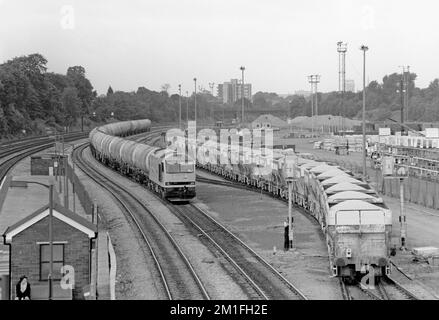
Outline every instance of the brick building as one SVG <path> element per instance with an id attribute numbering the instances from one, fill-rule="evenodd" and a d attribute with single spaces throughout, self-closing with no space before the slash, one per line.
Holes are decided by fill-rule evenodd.
<path id="1" fill-rule="evenodd" d="M 82 299 L 84 291 L 90 285 L 91 277 L 91 253 L 97 233 L 96 226 L 87 220 L 56 203 L 53 209 L 53 277 L 54 299 Z M 15 286 L 21 276 L 26 275 L 31 286 L 32 294 L 31 299 L 48 299 L 48 275 L 50 268 L 49 223 L 49 206 L 47 205 L 14 224 L 6 229 L 4 236 L 4 244 L 9 246 L 10 276 L 10 292 L 11 299 L 15 299 Z M 72 291 L 62 289 L 60 285 L 62 266 L 72 266 L 74 271 L 74 286 Z"/>

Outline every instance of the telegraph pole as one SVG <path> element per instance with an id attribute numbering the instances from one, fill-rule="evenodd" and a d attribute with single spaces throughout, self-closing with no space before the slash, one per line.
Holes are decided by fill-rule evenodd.
<path id="1" fill-rule="evenodd" d="M 196 101 L 197 89 L 196 84 L 197 78 L 192 79 L 194 80 L 194 88 L 195 90 L 194 101 L 195 117 L 194 115 L 195 120 L 195 124 L 197 120 L 197 106 Z"/>
<path id="2" fill-rule="evenodd" d="M 209 83 L 209 86 L 211 90 L 212 97 L 214 97 L 214 89 L 215 83 L 211 82 L 213 83 Z M 210 107 L 211 115 L 212 120 L 215 121 L 213 108 L 212 104 L 214 103 L 210 103 Z"/>
<path id="3" fill-rule="evenodd" d="M 341 41 L 337 43 L 337 50 L 339 54 L 339 93 L 341 93 L 341 109 L 339 113 L 341 125 L 339 126 L 341 127 L 343 126 L 342 113 L 344 105 L 344 97 L 346 80 L 345 77 L 346 72 L 345 67 L 345 57 L 347 50 L 347 44 Z"/>
<path id="4" fill-rule="evenodd" d="M 347 51 L 347 44 L 341 41 L 337 43 L 337 50 L 339 54 L 339 92 L 341 93 L 345 92 L 345 73 L 346 75 L 345 66 L 345 55 Z"/>
<path id="5" fill-rule="evenodd" d="M 308 80 L 311 86 L 311 92 L 310 96 L 311 104 L 311 117 L 312 133 L 312 137 L 314 137 L 314 106 L 313 89 L 313 75 L 309 75 L 311 76 L 308 76 Z"/>
<path id="6" fill-rule="evenodd" d="M 178 85 L 179 89 L 179 129 L 181 129 L 181 84 Z"/>
<path id="7" fill-rule="evenodd" d="M 188 125 L 188 112 L 189 100 L 188 91 L 186 91 L 186 121 Z"/>
<path id="8" fill-rule="evenodd" d="M 243 66 L 241 66 L 240 69 L 242 72 L 242 78 L 241 91 L 242 107 L 242 111 L 241 124 L 245 123 L 244 122 L 244 73 L 245 67 Z"/>
<path id="9" fill-rule="evenodd" d="M 209 88 L 210 86 L 212 96 L 214 96 L 214 91 L 213 91 L 215 83 L 209 83 Z"/>
<path id="10" fill-rule="evenodd" d="M 320 81 L 320 75 L 314 75 L 315 94 L 315 99 L 316 99 L 315 103 L 316 109 L 316 115 L 318 118 L 318 84 Z"/>
<path id="11" fill-rule="evenodd" d="M 316 114 L 318 117 L 318 90 L 317 85 L 320 81 L 320 75 L 310 75 L 309 77 L 308 75 L 308 80 L 311 84 L 311 99 L 312 119 L 312 134 L 314 137 L 314 97 L 313 93 L 315 90 L 315 104 Z"/>
<path id="12" fill-rule="evenodd" d="M 399 83 L 400 87 L 398 91 L 399 91 L 400 95 L 401 103 L 401 124 L 404 124 L 404 114 L 405 96 L 405 85 L 404 72 L 401 76 L 401 80 Z M 401 135 L 405 135 L 404 132 L 404 126 L 401 126 Z"/>
<path id="13" fill-rule="evenodd" d="M 408 104 L 409 98 L 408 94 L 409 84 L 410 71 L 409 70 L 410 66 L 398 66 L 403 69 L 402 70 L 400 85 L 400 89 L 396 92 L 399 92 L 401 96 L 401 124 L 405 123 L 404 122 L 404 117 L 406 122 L 407 120 L 408 122 Z M 402 135 L 404 135 L 404 127 L 402 127 L 401 132 Z"/>
<path id="14" fill-rule="evenodd" d="M 410 70 L 410 66 L 407 66 L 406 79 L 406 103 L 405 108 L 406 112 L 406 116 L 405 118 L 408 123 L 409 117 L 409 90 L 411 78 Z"/>
<path id="15" fill-rule="evenodd" d="M 400 230 L 401 250 L 405 251 L 406 237 L 407 228 L 406 227 L 406 217 L 404 211 L 404 178 L 400 178 L 400 214 L 399 218 L 400 222 Z"/>
<path id="16" fill-rule="evenodd" d="M 365 116 L 366 94 L 366 51 L 368 50 L 368 46 L 362 45 L 359 49 L 363 51 L 363 102 L 362 115 L 363 147 L 363 178 L 365 181 L 366 177 L 366 135 L 365 120 Z"/>

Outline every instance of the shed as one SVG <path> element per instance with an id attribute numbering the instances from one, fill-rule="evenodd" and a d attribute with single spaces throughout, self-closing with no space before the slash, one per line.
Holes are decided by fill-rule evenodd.
<path id="1" fill-rule="evenodd" d="M 96 226 L 84 218 L 74 213 L 57 203 L 54 203 L 52 224 L 53 228 L 52 238 L 53 248 L 53 299 L 82 299 L 84 290 L 90 285 L 91 277 L 91 255 L 97 233 Z M 6 229 L 3 235 L 4 239 L 4 244 L 9 246 L 10 282 L 10 298 L 15 299 L 15 285 L 19 280 L 20 276 L 26 275 L 31 286 L 31 299 L 47 299 L 49 290 L 48 283 L 48 276 L 50 269 L 49 219 L 49 206 L 46 205 Z M 61 279 L 69 273 L 65 269 L 73 271 L 74 280 L 72 290 L 61 288 Z M 68 277 L 73 280 L 71 273 Z"/>
<path id="2" fill-rule="evenodd" d="M 260 115 L 256 120 L 255 119 L 252 123 L 252 128 L 255 129 L 267 128 L 271 129 L 275 129 L 288 128 L 289 126 L 287 122 L 281 119 L 270 114 Z"/>

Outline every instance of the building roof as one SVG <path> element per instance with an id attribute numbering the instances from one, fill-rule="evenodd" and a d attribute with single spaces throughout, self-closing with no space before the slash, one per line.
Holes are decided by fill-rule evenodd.
<path id="1" fill-rule="evenodd" d="M 270 123 L 272 127 L 288 127 L 288 123 L 285 121 L 281 119 L 270 114 L 263 114 L 265 115 L 261 115 L 256 119 L 252 122 L 252 124 L 261 123 L 265 123 L 269 122 Z"/>
<path id="2" fill-rule="evenodd" d="M 361 121 L 338 116 L 330 115 L 314 115 L 314 127 L 319 128 L 324 125 L 339 125 L 342 121 L 345 127 L 351 128 L 357 125 L 361 125 Z M 288 120 L 291 125 L 298 126 L 304 128 L 311 128 L 313 122 L 311 117 L 305 116 L 299 116 Z"/>
<path id="3" fill-rule="evenodd" d="M 55 217 L 78 230 L 86 234 L 91 238 L 95 238 L 97 230 L 96 226 L 89 221 L 67 209 L 55 202 L 53 209 L 53 217 Z M 6 243 L 10 243 L 13 237 L 38 222 L 44 218 L 49 215 L 49 205 L 44 206 L 33 213 L 24 218 L 13 225 L 8 227 L 3 235 Z"/>

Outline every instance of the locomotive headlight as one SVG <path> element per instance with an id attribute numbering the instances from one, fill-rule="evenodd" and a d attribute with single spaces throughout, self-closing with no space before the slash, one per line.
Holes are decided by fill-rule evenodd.
<path id="1" fill-rule="evenodd" d="M 347 258 L 351 258 L 352 256 L 352 252 L 351 248 L 347 248 L 346 251 L 346 256 Z"/>

